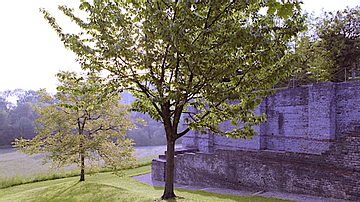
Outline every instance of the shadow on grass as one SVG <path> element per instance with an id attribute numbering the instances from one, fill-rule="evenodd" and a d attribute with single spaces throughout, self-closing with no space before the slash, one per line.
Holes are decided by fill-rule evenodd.
<path id="1" fill-rule="evenodd" d="M 57 197 L 64 193 L 65 192 L 69 191 L 70 189 L 74 187 L 80 183 L 80 181 L 75 182 L 73 185 L 71 185 L 62 189 L 58 189 L 60 190 L 56 192 L 56 193 L 53 195 L 54 196 L 49 199 L 52 200 Z"/>
<path id="2" fill-rule="evenodd" d="M 49 187 L 36 194 L 38 196 L 35 201 L 43 202 L 48 201 L 56 202 L 59 201 L 85 201 L 89 202 L 94 201 L 115 201 L 119 200 L 122 201 L 122 197 L 125 197 L 131 201 L 131 197 L 132 197 L 126 189 L 119 187 L 105 184 L 90 182 L 80 182 L 78 181 L 74 183 L 65 183 L 55 186 Z"/>

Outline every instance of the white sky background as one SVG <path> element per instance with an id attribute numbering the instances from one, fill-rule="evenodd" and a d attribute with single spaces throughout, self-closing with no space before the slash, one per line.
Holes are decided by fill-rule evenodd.
<path id="1" fill-rule="evenodd" d="M 51 15 L 55 17 L 60 25 L 66 31 L 73 32 L 77 32 L 76 25 L 74 25 L 61 12 L 57 10 L 57 5 L 65 5 L 77 8 L 80 1 L 74 0 L 2 0 L 0 7 L 0 91 L 19 88 L 27 90 L 37 90 L 41 88 L 45 88 L 54 94 L 57 82 L 55 75 L 59 70 L 68 70 L 81 71 L 80 67 L 75 61 L 75 54 L 65 48 L 53 29 L 48 24 L 43 17 L 42 13 L 39 12 L 39 8 L 44 8 L 49 11 Z M 353 7 L 360 5 L 360 0 L 303 0 L 302 8 L 310 12 L 315 11 L 316 15 L 320 15 L 322 7 L 326 11 L 343 10 L 346 6 Z"/>

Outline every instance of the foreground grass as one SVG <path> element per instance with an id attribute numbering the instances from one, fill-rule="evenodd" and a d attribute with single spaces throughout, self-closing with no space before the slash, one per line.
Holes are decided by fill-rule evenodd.
<path id="1" fill-rule="evenodd" d="M 135 202 L 158 201 L 163 192 L 163 188 L 153 187 L 144 183 L 132 179 L 131 176 L 144 174 L 150 172 L 150 166 L 144 166 L 138 168 L 125 171 L 125 176 L 121 178 L 117 177 L 110 173 L 101 173 L 97 175 L 87 177 L 85 182 L 79 182 L 77 177 L 73 177 L 27 184 L 0 189 L 0 201 L 5 202 L 30 201 L 42 202 L 53 201 L 84 201 L 91 202 L 100 201 L 109 202 L 113 201 L 122 202 Z M 220 202 L 247 201 L 280 201 L 282 200 L 259 197 L 258 196 L 244 197 L 228 195 L 224 195 L 209 193 L 201 191 L 193 191 L 176 189 L 176 194 L 182 198 L 174 200 L 180 202 L 199 202 L 216 201 Z"/>
<path id="2" fill-rule="evenodd" d="M 146 184 L 132 179 L 131 176 L 144 174 L 150 172 L 150 164 L 152 159 L 165 150 L 166 146 L 154 146 L 152 147 L 137 147 L 135 154 L 138 158 L 137 164 L 139 167 L 135 169 L 125 170 L 125 176 L 120 178 L 108 172 L 104 172 L 93 176 L 86 176 L 86 181 L 79 183 L 79 169 L 73 166 L 55 170 L 49 169 L 49 165 L 40 165 L 43 155 L 36 155 L 29 157 L 25 155 L 16 153 L 13 149 L 0 149 L 0 202 L 33 201 L 85 201 L 89 202 L 96 201 L 126 201 L 130 202 L 145 201 L 158 201 L 163 192 L 163 188 L 155 187 Z M 260 197 L 243 197 L 227 195 L 214 194 L 201 191 L 192 191 L 177 189 L 175 193 L 183 198 L 175 200 L 179 202 L 218 201 L 222 202 L 243 201 L 283 201 L 278 199 L 272 199 Z"/>

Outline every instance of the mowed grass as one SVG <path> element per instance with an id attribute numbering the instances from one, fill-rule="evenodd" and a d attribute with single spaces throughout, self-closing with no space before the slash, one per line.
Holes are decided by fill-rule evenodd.
<path id="1" fill-rule="evenodd" d="M 153 187 L 145 183 L 140 182 L 131 178 L 133 176 L 144 174 L 151 172 L 150 160 L 165 151 L 166 146 L 152 146 L 150 147 L 137 147 L 135 154 L 138 158 L 138 164 L 145 165 L 134 169 L 125 170 L 125 175 L 121 178 L 116 176 L 109 172 L 100 173 L 92 176 L 86 175 L 86 182 L 79 182 L 78 171 L 76 167 L 72 166 L 55 170 L 50 168 L 48 164 L 40 165 L 42 160 L 42 155 L 37 155 L 29 157 L 25 155 L 16 153 L 13 149 L 0 150 L 0 202 L 33 201 L 62 201 L 84 201 L 88 202 L 97 201 L 125 201 L 129 202 L 146 201 L 159 201 L 164 189 L 160 187 Z M 277 199 L 267 198 L 256 196 L 244 197 L 228 195 L 215 194 L 202 191 L 195 191 L 176 189 L 175 192 L 180 198 L 173 200 L 178 202 L 203 201 L 217 201 L 221 202 L 244 201 L 264 201 L 268 202 L 277 201 L 284 201 Z M 13 185 L 20 184 L 16 186 Z"/>
<path id="2" fill-rule="evenodd" d="M 92 176 L 88 176 L 85 182 L 79 182 L 77 177 L 73 177 L 27 184 L 1 189 L 0 190 L 0 201 L 4 202 L 31 201 L 42 202 L 55 201 L 53 202 L 74 201 L 81 201 L 92 202 L 99 201 L 110 202 L 114 201 L 121 202 L 130 202 L 161 201 L 159 200 L 164 188 L 154 187 L 131 178 L 131 176 L 138 175 L 150 172 L 150 165 L 141 167 L 125 171 L 125 176 L 121 178 L 117 177 L 110 173 L 102 173 Z M 183 202 L 205 202 L 212 201 L 225 202 L 242 201 L 246 202 L 255 201 L 264 201 L 268 202 L 279 201 L 283 201 L 278 199 L 265 198 L 256 196 L 246 197 L 208 193 L 201 191 L 193 191 L 177 189 L 175 191 L 179 198 L 172 201 Z"/>

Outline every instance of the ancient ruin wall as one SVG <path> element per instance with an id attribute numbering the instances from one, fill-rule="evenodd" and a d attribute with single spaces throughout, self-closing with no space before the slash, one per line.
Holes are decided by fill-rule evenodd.
<path id="1" fill-rule="evenodd" d="M 259 135 L 250 140 L 233 140 L 214 134 L 201 135 L 191 132 L 183 138 L 183 147 L 190 148 L 197 148 L 203 152 L 212 152 L 219 149 L 232 150 L 264 150 L 285 151 L 315 154 L 319 154 L 328 150 L 332 141 L 349 131 L 356 125 L 360 124 L 360 81 L 356 81 L 345 83 L 320 83 L 307 86 L 277 90 L 276 94 L 264 99 L 256 113 L 265 113 L 268 121 L 255 128 Z M 224 123 L 223 127 L 232 127 L 230 124 Z"/>
<path id="2" fill-rule="evenodd" d="M 321 155 L 263 150 L 257 151 L 240 151 L 218 150 L 211 154 L 198 152 L 179 154 L 175 156 L 175 182 L 180 184 L 198 186 L 217 187 L 242 190 L 249 190 L 254 192 L 263 191 L 276 191 L 312 195 L 350 200 L 355 201 L 360 201 L 360 127 L 357 127 L 355 131 L 337 140 L 330 146 L 329 150 Z M 157 180 L 164 181 L 164 172 L 165 162 L 154 158 L 152 166 L 152 179 Z"/>
<path id="3" fill-rule="evenodd" d="M 360 125 L 360 81 L 345 83 L 321 83 L 308 86 L 279 90 L 273 96 L 264 99 L 262 105 L 257 109 L 259 113 L 267 113 L 267 122 L 262 124 L 256 130 L 260 133 L 251 140 L 232 140 L 213 134 L 202 135 L 192 132 L 183 138 L 183 148 L 198 148 L 200 152 L 187 153 L 177 155 L 175 159 L 175 182 L 192 185 L 201 185 L 234 189 L 271 190 L 314 195 L 360 201 L 360 127 L 356 127 L 354 132 L 350 132 L 356 125 Z M 152 179 L 164 181 L 165 160 L 159 159 L 154 159 L 152 165 Z"/>
<path id="4" fill-rule="evenodd" d="M 335 120 L 336 120 L 334 127 L 335 127 L 335 132 L 337 136 L 343 134 L 352 129 L 354 125 L 360 125 L 360 81 L 355 82 L 341 83 L 336 85 L 335 104 L 336 107 L 334 111 Z"/>

